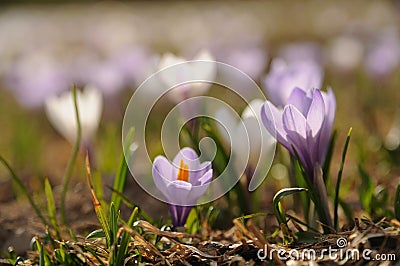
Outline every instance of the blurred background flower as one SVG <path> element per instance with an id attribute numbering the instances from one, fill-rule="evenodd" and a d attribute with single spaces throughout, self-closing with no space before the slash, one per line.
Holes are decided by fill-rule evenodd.
<path id="1" fill-rule="evenodd" d="M 216 116 L 220 132 L 226 143 L 230 143 L 233 157 L 235 161 L 234 165 L 237 174 L 245 176 L 247 181 L 246 187 L 248 187 L 251 180 L 254 178 L 251 191 L 255 189 L 260 183 L 259 181 L 263 179 L 266 175 L 274 157 L 275 145 L 274 137 L 268 132 L 262 124 L 261 115 L 261 108 L 264 103 L 264 101 L 260 99 L 255 99 L 249 103 L 249 104 L 242 112 L 241 118 L 238 122 L 234 116 L 225 109 L 221 109 L 217 111 Z M 243 141 L 232 143 L 232 139 L 243 140 Z M 237 136 L 230 136 L 234 134 Z M 242 167 L 244 164 L 245 168 Z"/>
<path id="2" fill-rule="evenodd" d="M 323 78 L 323 72 L 321 67 L 315 62 L 307 59 L 303 61 L 296 60 L 289 62 L 287 62 L 279 58 L 277 58 L 272 61 L 270 71 L 264 81 L 266 91 L 268 96 L 275 105 L 282 107 L 286 105 L 287 100 L 295 87 L 300 88 L 305 91 L 321 87 Z"/>
<path id="3" fill-rule="evenodd" d="M 58 96 L 52 96 L 45 100 L 45 108 L 47 117 L 55 129 L 72 144 L 76 143 L 78 125 L 77 121 L 73 94 L 72 91 L 67 91 Z M 77 92 L 76 99 L 81 127 L 82 129 L 82 143 L 87 145 L 93 142 L 93 140 L 100 122 L 103 105 L 103 100 L 101 92 L 94 87 L 88 86 L 82 91 L 78 90 Z"/>

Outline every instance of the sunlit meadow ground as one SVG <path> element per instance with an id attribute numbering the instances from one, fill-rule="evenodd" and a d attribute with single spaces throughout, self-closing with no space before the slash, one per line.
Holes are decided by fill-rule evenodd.
<path id="1" fill-rule="evenodd" d="M 260 80 L 268 72 L 270 60 L 277 55 L 282 45 L 300 41 L 311 41 L 320 45 L 325 52 L 334 38 L 342 34 L 352 34 L 368 45 L 367 34 L 376 33 L 388 26 L 395 26 L 398 33 L 400 10 L 390 2 L 336 1 L 309 1 L 305 3 L 285 1 L 257 2 L 252 1 L 226 6 L 222 3 L 210 3 L 141 2 L 132 4 L 112 3 L 61 6 L 9 5 L 0 10 L 0 27 L 9 20 L 24 21 L 48 15 L 49 24 L 68 18 L 73 26 L 76 21 L 90 20 L 86 16 L 94 20 L 101 19 L 102 29 L 114 27 L 123 32 L 132 32 L 127 38 L 134 38 L 135 42 L 159 55 L 168 51 L 193 53 L 203 46 L 210 47 L 230 45 L 243 47 L 256 43 L 268 52 L 267 66 L 256 82 L 262 87 Z M 362 164 L 376 183 L 385 187 L 392 199 L 400 176 L 400 151 L 387 151 L 384 145 L 387 134 L 400 114 L 400 67 L 386 77 L 375 79 L 367 75 L 361 62 L 352 70 L 343 70 L 333 66 L 330 59 L 324 58 L 325 75 L 323 87 L 331 86 L 336 94 L 337 108 L 335 127 L 338 137 L 331 169 L 335 180 L 345 137 L 350 126 L 354 129 L 344 171 L 341 192 L 342 197 L 351 205 L 356 217 L 363 217 L 365 213 L 360 205 L 358 191 L 361 181 L 358 171 L 358 164 Z M 42 107 L 26 108 L 19 103 L 9 84 L 0 83 L 0 154 L 10 162 L 13 168 L 37 199 L 43 197 L 43 179 L 49 177 L 57 199 L 63 174 L 73 147 L 55 132 L 47 120 Z M 22 254 L 29 249 L 29 242 L 33 233 L 40 232 L 40 225 L 25 199 L 11 181 L 8 172 L 0 167 L 0 247 L 3 252 L 12 244 Z M 121 152 L 121 125 L 126 105 L 138 82 L 105 99 L 102 120 L 94 144 L 96 167 L 101 173 L 104 184 L 112 185 Z M 98 227 L 86 181 L 83 152 L 78 158 L 70 186 L 68 218 L 71 227 L 83 234 Z M 125 196 L 155 218 L 169 219 L 166 205 L 153 199 L 135 185 L 133 179 L 129 177 Z M 272 212 L 271 202 L 275 192 L 289 184 L 286 176 L 273 176 L 273 170 L 261 187 L 261 211 Z M 5 70 L 13 58 L 6 52 L 19 53 L 9 47 L 2 47 L 0 53 L 0 78 L 5 76 Z M 287 163 L 283 149 L 278 149 L 277 163 Z M 159 140 L 155 138 L 151 151 L 160 151 Z M 41 28 L 32 27 L 31 35 L 42 33 Z M 100 38 L 100 42 L 115 41 L 112 36 Z M 285 208 L 290 211 L 293 203 L 288 198 Z M 127 208 L 121 215 L 126 218 L 130 212 Z M 2 37 L 0 32 L 0 41 L 10 45 Z M 106 198 L 112 193 L 106 188 Z M 28 40 L 35 39 L 29 35 Z M 96 21 L 91 27 L 96 27 Z M 16 49 L 23 46 L 18 44 Z"/>

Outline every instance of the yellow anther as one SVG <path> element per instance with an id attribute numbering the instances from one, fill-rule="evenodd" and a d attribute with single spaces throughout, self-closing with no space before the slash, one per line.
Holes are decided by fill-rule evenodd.
<path id="1" fill-rule="evenodd" d="M 184 164 L 184 162 L 182 158 L 180 161 L 180 167 L 179 165 L 177 180 L 186 181 L 184 182 L 189 182 L 189 168 L 188 164 Z"/>

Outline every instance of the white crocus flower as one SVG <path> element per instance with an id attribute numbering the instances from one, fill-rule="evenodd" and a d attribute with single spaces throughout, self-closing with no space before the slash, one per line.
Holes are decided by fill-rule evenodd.
<path id="1" fill-rule="evenodd" d="M 77 125 L 73 95 L 72 91 L 66 91 L 58 97 L 54 96 L 47 99 L 45 103 L 45 109 L 47 117 L 55 129 L 70 142 L 75 143 L 77 136 Z M 101 118 L 103 103 L 102 93 L 94 87 L 87 87 L 82 91 L 77 90 L 77 103 L 79 112 L 79 116 L 82 130 L 82 143 L 88 143 L 92 139 L 96 132 Z"/>
<path id="2" fill-rule="evenodd" d="M 192 60 L 210 61 L 215 63 L 195 64 L 197 65 L 190 64 L 182 65 L 181 67 L 177 67 L 176 71 L 172 71 L 172 76 L 170 71 L 161 71 L 160 75 L 162 82 L 168 86 L 172 87 L 185 81 L 192 80 L 197 80 L 214 81 L 216 74 L 216 65 L 214 57 L 206 50 L 201 50 Z M 212 84 L 208 82 L 199 82 L 197 83 L 190 83 L 183 85 L 181 85 L 174 89 L 172 91 L 169 95 L 172 101 L 177 103 L 194 96 L 198 96 L 204 94 Z M 165 53 L 161 58 L 159 62 L 158 69 L 161 70 L 170 66 L 180 64 L 189 60 L 169 53 Z"/>
<path id="3" fill-rule="evenodd" d="M 231 140 L 244 140 L 231 144 L 232 148 L 232 152 L 235 162 L 236 171 L 240 171 L 243 170 L 243 165 L 246 165 L 245 174 L 249 182 L 249 190 L 252 191 L 256 189 L 261 183 L 267 174 L 273 160 L 276 142 L 272 135 L 263 127 L 261 119 L 261 108 L 264 103 L 261 99 L 252 100 L 242 113 L 241 117 L 241 121 L 237 121 L 234 116 L 225 109 L 218 110 L 216 114 L 216 118 L 219 122 L 219 128 L 222 136 L 228 143 Z"/>

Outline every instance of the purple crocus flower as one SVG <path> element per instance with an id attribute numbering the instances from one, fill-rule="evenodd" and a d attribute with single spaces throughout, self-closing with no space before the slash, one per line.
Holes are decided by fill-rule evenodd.
<path id="1" fill-rule="evenodd" d="M 310 60 L 304 61 L 299 61 L 287 62 L 282 59 L 278 58 L 272 61 L 271 65 L 271 69 L 264 81 L 267 94 L 272 102 L 276 105 L 281 107 L 285 106 L 288 98 L 295 87 L 301 88 L 306 91 L 315 88 L 321 88 L 323 77 L 323 72 L 320 65 L 315 62 Z"/>
<path id="2" fill-rule="evenodd" d="M 157 156 L 153 162 L 152 173 L 155 184 L 165 197 L 168 203 L 172 218 L 173 225 L 176 227 L 184 226 L 185 223 L 191 209 L 196 203 L 199 198 L 205 193 L 212 179 L 213 172 L 211 168 L 211 162 L 208 161 L 201 163 L 197 154 L 193 149 L 186 147 L 179 151 L 171 164 L 164 156 Z"/>
<path id="3" fill-rule="evenodd" d="M 292 147 L 297 151 L 300 161 L 309 177 L 313 179 L 314 168 L 316 164 L 322 165 L 324 162 L 330 139 L 335 116 L 336 106 L 336 102 L 334 94 L 330 88 L 326 92 L 322 92 L 318 89 L 313 89 L 307 92 L 295 87 L 288 100 L 283 110 L 279 109 L 268 101 L 263 106 L 261 112 L 261 116 L 263 124 L 272 135 L 276 136 L 277 141 L 283 145 L 295 157 L 295 153 Z"/>

